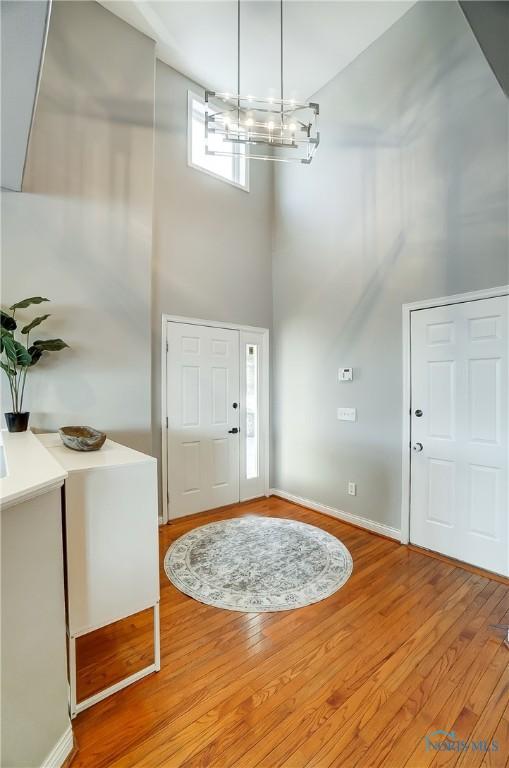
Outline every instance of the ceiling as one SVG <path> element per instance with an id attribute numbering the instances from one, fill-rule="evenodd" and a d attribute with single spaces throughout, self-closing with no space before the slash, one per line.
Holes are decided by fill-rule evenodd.
<path id="1" fill-rule="evenodd" d="M 415 2 L 406 0 L 284 0 L 284 98 L 307 99 L 354 59 L 403 15 Z M 237 0 L 99 0 L 104 7 L 156 41 L 156 56 L 201 85 L 217 91 L 237 92 Z M 241 91 L 242 95 L 280 96 L 280 0 L 241 0 Z"/>

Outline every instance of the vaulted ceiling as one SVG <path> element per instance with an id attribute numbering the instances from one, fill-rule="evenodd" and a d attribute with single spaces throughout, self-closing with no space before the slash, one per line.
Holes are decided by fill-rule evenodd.
<path id="1" fill-rule="evenodd" d="M 356 0 L 284 0 L 284 70 L 285 94 L 286 98 L 307 99 L 379 37 L 413 5 L 414 1 Z M 237 74 L 237 0 L 100 0 L 103 6 L 155 40 L 157 57 L 203 86 L 216 90 L 236 92 Z M 280 0 L 241 0 L 241 93 L 278 97 L 280 86 Z"/>

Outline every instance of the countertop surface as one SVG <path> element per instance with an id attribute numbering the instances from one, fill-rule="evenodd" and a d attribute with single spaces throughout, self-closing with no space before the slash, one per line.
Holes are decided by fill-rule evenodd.
<path id="1" fill-rule="evenodd" d="M 5 508 L 62 485 L 67 476 L 67 472 L 43 445 L 31 431 L 19 433 L 10 433 L 3 429 L 0 433 L 0 449 L 3 453 L 4 475 L 0 480 L 0 505 Z"/>
<path id="2" fill-rule="evenodd" d="M 146 462 L 156 462 L 155 458 L 109 440 L 108 439 L 99 451 L 89 452 L 74 451 L 64 446 L 58 433 L 35 434 L 30 431 L 19 433 L 11 433 L 3 429 L 0 433 L 0 503 L 3 508 L 10 506 L 62 485 L 69 474 L 78 471 L 111 467 Z"/>
<path id="3" fill-rule="evenodd" d="M 69 474 L 79 471 L 112 467 L 143 462 L 156 462 L 155 458 L 107 439 L 101 449 L 97 451 L 86 452 L 76 451 L 64 446 L 58 433 L 43 433 L 36 436 L 40 443 L 62 467 Z"/>

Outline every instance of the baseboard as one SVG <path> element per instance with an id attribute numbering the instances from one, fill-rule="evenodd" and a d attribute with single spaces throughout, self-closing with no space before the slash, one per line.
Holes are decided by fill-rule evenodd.
<path id="1" fill-rule="evenodd" d="M 401 539 L 401 531 L 397 529 L 378 522 L 367 519 L 314 501 L 309 499 L 303 498 L 279 489 L 272 488 L 269 492 L 273 495 L 308 508 L 314 511 L 331 516 L 343 521 L 386 537 L 400 541 Z"/>
<path id="2" fill-rule="evenodd" d="M 266 498 L 270 495 L 269 494 L 263 493 L 262 494 L 258 493 L 254 495 L 240 499 L 239 503 L 243 503 L 251 501 L 258 501 Z"/>
<path id="3" fill-rule="evenodd" d="M 59 768 L 63 765 L 73 749 L 74 744 L 72 727 L 70 723 L 67 729 L 55 745 L 42 764 L 41 768 Z"/>

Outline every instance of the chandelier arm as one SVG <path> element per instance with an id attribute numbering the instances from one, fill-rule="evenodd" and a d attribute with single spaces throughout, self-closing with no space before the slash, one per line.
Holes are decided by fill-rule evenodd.
<path id="1" fill-rule="evenodd" d="M 280 100 L 272 96 L 265 98 L 241 95 L 241 0 L 237 0 L 237 94 L 205 91 L 205 152 L 210 155 L 239 158 L 239 152 L 235 145 L 241 145 L 245 148 L 242 157 L 246 160 L 255 159 L 272 160 L 280 162 L 296 161 L 309 165 L 320 142 L 320 134 L 318 126 L 319 105 L 314 102 L 300 103 L 294 99 L 284 100 L 284 0 L 280 0 Z M 264 145 L 273 150 L 277 148 L 281 150 L 305 150 L 305 155 L 291 152 L 292 159 L 272 153 L 267 155 L 251 154 L 247 148 L 250 145 Z M 224 151 L 213 150 L 208 147 L 209 132 L 222 141 L 225 146 Z M 223 106 L 214 105 L 214 113 L 209 110 L 211 96 L 224 102 Z M 245 118 L 245 129 L 241 123 L 241 113 Z M 276 125 L 278 114 L 280 118 L 280 126 Z M 309 115 L 307 121 L 304 115 Z M 234 115 L 237 111 L 236 122 Z"/>

